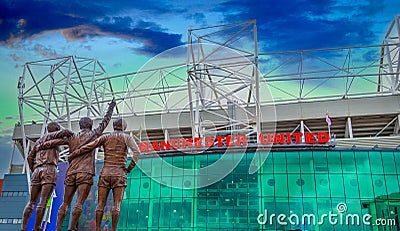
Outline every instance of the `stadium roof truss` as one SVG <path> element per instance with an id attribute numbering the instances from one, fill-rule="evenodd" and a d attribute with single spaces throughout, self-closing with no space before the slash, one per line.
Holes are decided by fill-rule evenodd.
<path id="1" fill-rule="evenodd" d="M 399 74 L 400 16 L 396 16 L 391 25 L 382 44 L 377 45 L 278 52 L 258 52 L 257 26 L 255 20 L 223 25 L 188 30 L 188 43 L 184 50 L 186 58 L 163 66 L 156 60 L 147 64 L 139 71 L 117 75 L 109 76 L 98 60 L 71 56 L 26 63 L 22 75 L 18 80 L 20 122 L 22 137 L 21 148 L 26 158 L 33 136 L 39 137 L 45 130 L 45 124 L 49 121 L 61 121 L 70 129 L 72 123 L 85 116 L 96 118 L 102 117 L 107 104 L 113 97 L 117 99 L 116 113 L 123 117 L 175 113 L 189 115 L 190 136 L 195 137 L 226 131 L 245 134 L 259 138 L 255 135 L 269 129 L 265 124 L 275 119 L 275 110 L 262 114 L 262 107 L 329 100 L 392 95 L 397 95 L 400 90 Z M 26 120 L 43 120 L 39 134 L 26 130 Z"/>

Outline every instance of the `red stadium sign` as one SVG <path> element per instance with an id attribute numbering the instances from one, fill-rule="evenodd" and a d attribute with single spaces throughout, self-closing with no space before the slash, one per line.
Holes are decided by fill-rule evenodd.
<path id="1" fill-rule="evenodd" d="M 190 138 L 186 138 L 149 142 L 139 142 L 139 148 L 141 152 L 157 151 L 198 148 L 206 148 L 215 146 L 220 147 L 245 146 L 247 145 L 247 136 L 243 135 L 229 135 L 225 136 L 213 136 Z M 325 144 L 329 142 L 329 134 L 326 132 L 319 132 L 317 133 L 311 132 L 303 134 L 304 133 L 281 133 L 277 134 L 273 133 L 263 133 L 259 135 L 260 145 L 292 145 L 306 144 L 310 145 L 315 144 Z"/>

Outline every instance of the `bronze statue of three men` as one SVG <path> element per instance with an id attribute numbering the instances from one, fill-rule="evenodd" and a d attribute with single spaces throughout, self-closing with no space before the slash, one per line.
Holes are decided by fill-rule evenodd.
<path id="1" fill-rule="evenodd" d="M 68 145 L 70 154 L 68 157 L 69 166 L 66 172 L 64 198 L 63 203 L 59 209 L 57 220 L 56 230 L 59 231 L 63 222 L 76 191 L 78 191 L 76 202 L 72 210 L 72 216 L 69 230 L 77 230 L 77 226 L 79 218 L 82 212 L 83 205 L 89 194 L 95 174 L 95 147 L 104 146 L 104 165 L 101 171 L 100 178 L 98 184 L 98 204 L 96 210 L 96 230 L 101 230 L 101 223 L 103 216 L 103 212 L 109 192 L 113 191 L 114 206 L 112 212 L 112 231 L 116 230 L 120 213 L 120 207 L 126 185 L 126 176 L 135 166 L 140 156 L 140 151 L 133 138 L 125 133 L 126 123 L 123 119 L 118 119 L 113 122 L 114 131 L 109 134 L 101 135 L 109 123 L 116 103 L 114 98 L 109 105 L 107 112 L 100 124 L 92 130 L 93 122 L 90 118 L 86 117 L 80 119 L 79 124 L 81 130 L 77 134 L 65 129 L 60 131 L 60 127 L 57 123 L 52 122 L 47 126 L 48 134 L 40 138 L 36 143 L 29 155 L 28 160 L 28 164 L 33 172 L 32 179 L 30 200 L 24 210 L 21 230 L 25 231 L 27 223 L 40 194 L 42 194 L 40 201 L 37 207 L 36 219 L 34 231 L 40 231 L 46 203 L 54 189 L 57 176 L 56 170 L 58 159 L 59 145 Z M 133 158 L 128 167 L 126 167 L 128 149 L 129 147 L 134 154 Z"/>

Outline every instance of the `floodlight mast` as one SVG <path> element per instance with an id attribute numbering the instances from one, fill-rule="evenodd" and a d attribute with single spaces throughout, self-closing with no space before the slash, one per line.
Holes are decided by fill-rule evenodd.
<path id="1" fill-rule="evenodd" d="M 390 75 L 379 75 L 379 83 L 383 82 L 382 78 L 391 78 L 387 80 L 390 82 L 391 88 L 392 93 L 395 94 L 399 92 L 400 83 L 399 79 L 400 67 L 400 33 L 400 15 L 396 15 L 389 28 L 384 38 L 382 46 L 380 63 L 381 65 L 379 71 L 380 74 L 391 73 Z M 382 90 L 380 84 L 378 87 L 378 91 Z"/>
<path id="2" fill-rule="evenodd" d="M 261 130 L 260 107 L 260 84 L 258 68 L 258 53 L 257 30 L 256 21 L 252 20 L 239 23 L 234 23 L 188 30 L 187 73 L 188 95 L 193 137 L 202 137 L 206 135 L 228 132 L 240 133 L 248 135 L 257 135 Z M 239 108 L 244 111 L 244 117 L 238 118 L 234 115 L 230 115 L 225 111 L 230 107 Z M 205 114 L 213 114 L 220 121 L 213 121 L 212 127 L 204 120 Z M 255 109 L 255 112 L 250 111 L 248 106 L 252 105 Z M 248 95 L 248 101 L 243 100 L 243 95 Z M 243 44 L 252 44 L 249 48 Z M 217 111 L 217 108 L 222 110 Z"/>
<path id="3" fill-rule="evenodd" d="M 25 63 L 22 76 L 19 78 L 18 87 L 19 94 L 18 98 L 22 143 L 21 149 L 24 160 L 23 173 L 29 173 L 27 162 L 28 153 L 34 142 L 33 137 L 28 140 L 25 127 L 25 120 L 28 112 L 29 119 L 43 119 L 40 135 L 44 134 L 46 130 L 46 124 L 50 121 L 56 121 L 71 129 L 71 120 L 81 117 L 81 111 L 86 110 L 86 115 L 96 117 L 100 116 L 102 112 L 100 103 L 98 99 L 93 99 L 100 93 L 98 88 L 102 85 L 104 81 L 96 81 L 96 78 L 105 77 L 105 72 L 96 60 L 70 56 Z M 32 116 L 32 112 L 40 115 L 38 116 Z M 29 174 L 27 174 L 28 180 L 30 184 Z M 90 81 L 85 81 L 90 77 Z M 88 88 L 89 94 L 87 92 Z"/>

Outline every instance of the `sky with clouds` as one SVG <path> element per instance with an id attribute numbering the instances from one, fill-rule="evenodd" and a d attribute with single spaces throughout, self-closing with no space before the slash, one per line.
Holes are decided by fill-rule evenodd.
<path id="1" fill-rule="evenodd" d="M 0 92 L 0 153 L 7 160 L 10 152 L 12 129 L 18 118 L 17 91 L 17 81 L 22 72 L 24 63 L 41 59 L 72 55 L 83 57 L 97 58 L 111 75 L 136 71 L 153 56 L 168 49 L 187 43 L 187 29 L 256 19 L 258 28 L 259 50 L 263 52 L 361 45 L 380 44 L 391 22 L 396 14 L 400 14 L 400 0 L 323 0 L 285 0 L 277 1 L 273 0 L 251 1 L 247 0 L 181 1 L 161 1 L 157 0 L 135 1 L 128 0 L 118 1 L 103 0 L 91 1 L 61 0 L 57 1 L 39 0 L 0 0 L 0 80 L 3 86 Z M 8 165 L 8 161 L 1 161 L 0 174 L 1 179 L 4 167 Z"/>

